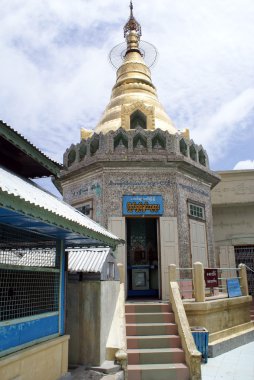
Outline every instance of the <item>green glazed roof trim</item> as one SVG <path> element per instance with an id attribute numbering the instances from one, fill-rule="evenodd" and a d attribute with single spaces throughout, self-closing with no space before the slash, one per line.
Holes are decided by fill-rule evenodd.
<path id="1" fill-rule="evenodd" d="M 62 167 L 62 165 L 52 160 L 43 153 L 31 143 L 21 135 L 12 128 L 0 120 L 0 135 L 17 147 L 29 156 L 38 162 L 57 177 Z"/>
<path id="2" fill-rule="evenodd" d="M 71 232 L 79 234 L 84 237 L 86 236 L 90 238 L 98 240 L 101 243 L 111 247 L 114 249 L 117 245 L 124 241 L 113 239 L 90 229 L 80 225 L 73 221 L 68 220 L 45 209 L 30 203 L 21 198 L 16 197 L 12 194 L 9 194 L 3 191 L 0 191 L 0 206 L 18 212 L 35 219 L 38 219 L 49 224 L 65 229 Z"/>

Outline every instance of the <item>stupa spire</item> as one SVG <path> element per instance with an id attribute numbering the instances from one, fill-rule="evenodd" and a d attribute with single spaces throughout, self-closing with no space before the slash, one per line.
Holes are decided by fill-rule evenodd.
<path id="1" fill-rule="evenodd" d="M 124 35 L 127 46 L 123 47 L 121 54 L 121 65 L 118 67 L 116 75 L 116 82 L 112 90 L 111 99 L 104 112 L 101 119 L 95 129 L 96 133 L 106 133 L 111 130 L 115 131 L 120 127 L 127 130 L 130 129 L 130 125 L 131 115 L 138 110 L 143 114 L 147 121 L 147 129 L 152 130 L 158 128 L 162 130 L 166 130 L 173 134 L 177 132 L 171 120 L 164 110 L 158 99 L 156 89 L 152 82 L 150 70 L 143 57 L 150 51 L 145 51 L 142 45 L 140 38 L 142 34 L 141 26 L 135 18 L 133 14 L 133 4 L 130 0 L 130 13 L 129 18 L 124 27 Z"/>

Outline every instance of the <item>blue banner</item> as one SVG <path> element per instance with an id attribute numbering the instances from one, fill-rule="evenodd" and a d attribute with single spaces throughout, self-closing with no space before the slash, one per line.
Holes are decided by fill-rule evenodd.
<path id="1" fill-rule="evenodd" d="M 240 286 L 239 279 L 237 278 L 233 278 L 231 279 L 227 279 L 227 283 L 228 297 L 230 298 L 235 297 L 242 296 L 242 294 Z"/>
<path id="2" fill-rule="evenodd" d="M 123 215 L 143 216 L 144 215 L 154 216 L 159 215 L 163 215 L 164 210 L 163 207 L 163 199 L 161 195 L 124 195 L 123 198 Z"/>

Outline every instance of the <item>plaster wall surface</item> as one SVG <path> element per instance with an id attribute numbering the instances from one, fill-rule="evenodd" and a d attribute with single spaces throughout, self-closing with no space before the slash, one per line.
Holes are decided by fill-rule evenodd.
<path id="1" fill-rule="evenodd" d="M 220 263 L 219 257 L 220 247 L 228 246 L 234 254 L 234 246 L 254 245 L 254 185 L 254 170 L 247 170 L 237 171 L 218 172 L 222 181 L 212 190 L 211 194 L 213 214 L 214 238 L 217 255 L 216 259 L 218 264 Z"/>
<path id="2" fill-rule="evenodd" d="M 120 281 L 102 281 L 101 284 L 101 313 L 100 336 L 101 336 L 100 343 L 100 364 L 106 359 L 106 346 L 111 327 L 113 320 L 115 310 L 119 294 L 120 286 Z M 118 326 L 113 327 L 113 329 L 117 330 Z"/>
<path id="3" fill-rule="evenodd" d="M 215 206 L 223 205 L 240 204 L 245 204 L 250 203 L 254 204 L 254 170 L 244 170 L 240 171 L 234 170 L 235 171 L 218 172 L 221 178 L 221 182 L 212 190 L 212 204 Z"/>
<path id="4" fill-rule="evenodd" d="M 119 281 L 68 281 L 67 288 L 67 310 L 66 331 L 70 334 L 69 355 L 69 364 L 79 364 L 91 366 L 98 366 L 106 359 L 106 344 L 114 313 L 119 291 Z"/>
<path id="5" fill-rule="evenodd" d="M 210 334 L 214 333 L 250 322 L 250 314 L 249 310 L 252 299 L 250 296 L 241 296 L 243 297 L 219 299 L 211 301 L 201 302 L 194 302 L 192 303 L 184 302 L 184 306 L 190 326 L 204 326 L 208 330 Z"/>
<path id="6" fill-rule="evenodd" d="M 233 245 L 254 244 L 254 205 L 233 205 L 230 207 L 224 207 L 222 206 L 213 208 L 214 226 L 214 232 L 216 244 L 219 245 L 226 243 Z"/>
<path id="7" fill-rule="evenodd" d="M 22 380 L 57 380 L 68 371 L 68 344 L 69 336 L 63 336 L 33 346 L 17 352 L 1 359 L 0 360 L 0 380 L 11 380 L 15 379 Z"/>

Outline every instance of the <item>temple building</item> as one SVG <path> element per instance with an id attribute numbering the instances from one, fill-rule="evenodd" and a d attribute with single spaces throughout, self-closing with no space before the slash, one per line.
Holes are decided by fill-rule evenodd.
<path id="1" fill-rule="evenodd" d="M 195 262 L 200 261 L 207 267 L 214 267 L 216 263 L 213 235 L 211 198 L 211 190 L 220 181 L 220 177 L 210 169 L 207 153 L 202 146 L 190 139 L 188 130 L 179 132 L 159 101 L 155 86 L 152 82 L 150 68 L 146 63 L 141 45 L 141 27 L 133 15 L 133 8 L 131 3 L 130 17 L 124 28 L 124 35 L 126 42 L 122 62 L 116 73 L 116 82 L 112 90 L 110 101 L 94 130 L 81 130 L 81 142 L 71 146 L 64 154 L 64 168 L 61 172 L 60 179 L 64 200 L 125 240 L 126 244 L 118 248 L 116 256 L 118 261 L 124 264 L 127 279 L 126 297 L 151 297 L 165 300 L 169 298 L 168 289 L 168 265 L 174 263 L 177 267 L 188 268 Z"/>

